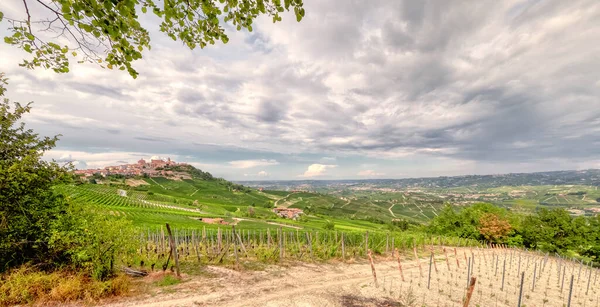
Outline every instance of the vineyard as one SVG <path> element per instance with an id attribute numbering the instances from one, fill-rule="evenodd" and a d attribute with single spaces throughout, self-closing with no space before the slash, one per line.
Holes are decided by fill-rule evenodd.
<path id="1" fill-rule="evenodd" d="M 369 285 L 402 302 L 408 306 L 462 306 L 469 296 L 471 306 L 599 306 L 598 270 L 589 264 L 539 253 L 509 248 L 489 248 L 473 247 L 456 249 L 446 246 L 429 246 L 422 252 L 430 255 L 415 261 L 410 261 L 413 255 L 407 254 L 397 257 L 398 265 L 397 271 L 377 276 Z M 401 262 L 408 262 L 403 267 Z"/>

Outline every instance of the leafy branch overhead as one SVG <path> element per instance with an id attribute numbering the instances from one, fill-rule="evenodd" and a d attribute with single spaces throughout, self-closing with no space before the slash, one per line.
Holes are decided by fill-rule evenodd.
<path id="1" fill-rule="evenodd" d="M 252 24 L 259 15 L 266 15 L 272 18 L 273 22 L 282 21 L 281 12 L 293 10 L 299 22 L 305 15 L 302 0 L 59 0 L 22 0 L 24 13 L 22 17 L 6 16 L 0 11 L 0 22 L 7 22 L 11 35 L 4 38 L 5 43 L 18 47 L 31 54 L 30 58 L 23 61 L 20 65 L 30 69 L 41 67 L 60 73 L 68 73 L 70 60 L 75 57 L 80 63 L 87 62 L 98 63 L 104 68 L 126 70 L 136 79 L 138 73 L 132 66 L 132 62 L 141 58 L 143 50 L 151 48 L 149 32 L 140 23 L 140 14 L 153 14 L 160 18 L 160 31 L 166 34 L 174 40 L 179 40 L 191 49 L 202 48 L 220 41 L 227 43 L 229 39 L 225 32 L 224 23 L 230 23 L 238 30 L 246 29 L 252 32 Z"/>

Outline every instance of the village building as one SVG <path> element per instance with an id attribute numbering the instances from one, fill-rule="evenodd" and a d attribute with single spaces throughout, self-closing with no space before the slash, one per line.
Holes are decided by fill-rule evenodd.
<path id="1" fill-rule="evenodd" d="M 296 208 L 274 208 L 273 211 L 276 214 L 280 217 L 285 218 L 296 220 L 303 214 L 303 210 Z"/>

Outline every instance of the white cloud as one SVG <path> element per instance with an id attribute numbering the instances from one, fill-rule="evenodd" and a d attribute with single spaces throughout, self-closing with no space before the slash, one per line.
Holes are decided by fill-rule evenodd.
<path id="1" fill-rule="evenodd" d="M 304 174 L 298 176 L 307 178 L 314 177 L 322 176 L 326 174 L 326 170 L 329 169 L 337 167 L 337 165 L 333 165 L 315 164 L 311 164 L 307 169 L 304 173 Z"/>
<path id="2" fill-rule="evenodd" d="M 261 166 L 269 166 L 278 165 L 279 163 L 278 161 L 271 159 L 272 160 L 261 159 L 259 160 L 242 160 L 230 161 L 229 164 L 231 167 L 244 169 L 249 168 L 251 168 Z"/>
<path id="3" fill-rule="evenodd" d="M 243 176 L 242 168 L 253 178 L 264 166 L 273 178 L 291 179 L 305 167 L 284 157 L 292 154 L 303 157 L 303 163 L 346 166 L 336 175 L 355 176 L 359 171 L 383 169 L 389 175 L 436 175 L 491 171 L 522 171 L 519 163 L 526 162 L 531 171 L 596 165 L 600 137 L 600 83 L 597 72 L 600 66 L 595 55 L 600 53 L 600 27 L 596 27 L 600 4 L 595 0 L 501 1 L 474 3 L 447 1 L 378 0 L 368 1 L 305 1 L 307 16 L 298 24 L 292 14 L 284 14 L 284 21 L 274 24 L 266 18 L 258 18 L 253 33 L 230 31 L 230 41 L 194 53 L 156 31 L 156 24 L 151 24 L 152 50 L 144 53 L 144 58 L 132 64 L 141 74 L 135 81 L 125 72 L 104 70 L 94 65 L 72 63 L 70 74 L 56 74 L 49 70 L 27 70 L 17 65 L 27 55 L 12 46 L 0 42 L 0 66 L 10 79 L 7 96 L 15 101 L 35 101 L 32 111 L 23 120 L 44 135 L 62 134 L 59 149 L 72 152 L 72 160 L 89 162 L 89 167 L 99 167 L 152 155 L 169 156 L 167 151 L 196 156 L 189 159 L 171 158 L 188 162 L 231 180 Z M 7 1 L 5 15 L 24 16 L 23 8 Z M 412 169 L 400 160 L 418 165 L 434 160 L 440 163 Z M 559 166 L 548 163 L 550 159 L 563 162 Z M 1 23 L 0 32 L 6 31 L 7 23 Z M 360 163 L 378 166 L 360 167 Z M 470 168 L 456 166 L 466 163 Z"/>
<path id="4" fill-rule="evenodd" d="M 261 171 L 256 174 L 260 177 L 268 177 L 269 175 L 269 173 L 265 171 Z"/>
<path id="5" fill-rule="evenodd" d="M 357 173 L 358 176 L 369 177 L 376 177 L 383 176 L 386 174 L 384 173 L 377 172 L 373 170 L 363 170 Z"/>

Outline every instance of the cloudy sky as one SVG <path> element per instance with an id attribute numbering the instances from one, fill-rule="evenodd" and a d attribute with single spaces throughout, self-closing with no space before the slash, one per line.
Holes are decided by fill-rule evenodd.
<path id="1" fill-rule="evenodd" d="M 192 51 L 158 33 L 156 23 L 145 18 L 145 25 L 152 31 L 152 50 L 144 53 L 144 59 L 133 63 L 141 76 L 135 80 L 125 72 L 103 70 L 91 64 L 72 64 L 71 73 L 59 75 L 43 70 L 28 71 L 16 65 L 26 54 L 7 45 L 0 44 L 0 68 L 10 79 L 8 97 L 19 102 L 35 101 L 34 110 L 26 119 L 29 126 L 46 135 L 62 134 L 60 144 L 47 158 L 78 161 L 79 167 L 98 167 L 156 156 L 187 162 L 230 180 L 287 179 L 393 178 L 593 168 L 600 168 L 600 4 L 597 0 L 489 1 L 305 0 L 306 18 L 299 24 L 291 13 L 276 25 L 267 18 L 258 20 L 252 33 L 229 31 L 230 42 Z M 3 0 L 0 7 L 7 17 L 23 17 L 22 1 Z M 5 23 L 0 25 L 1 36 L 7 35 Z"/>

